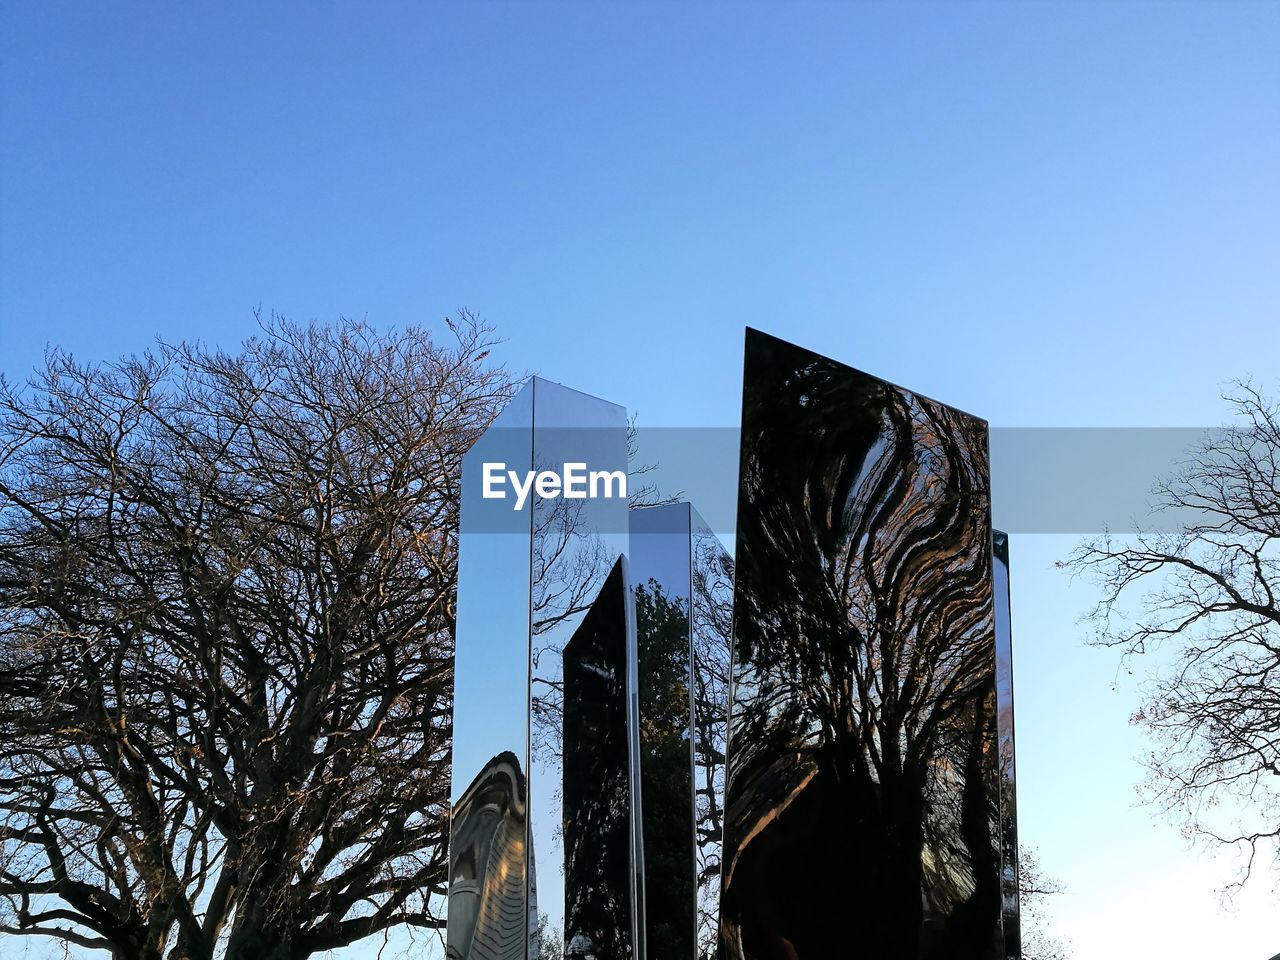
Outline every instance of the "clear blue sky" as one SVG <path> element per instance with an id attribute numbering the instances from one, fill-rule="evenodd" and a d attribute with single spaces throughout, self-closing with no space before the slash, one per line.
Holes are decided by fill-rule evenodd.
<path id="1" fill-rule="evenodd" d="M 500 327 L 505 361 L 632 407 L 648 425 L 730 425 L 737 420 L 742 325 L 754 325 L 1007 425 L 1208 425 L 1221 421 L 1220 383 L 1244 374 L 1276 382 L 1280 294 L 1280 5 L 1274 3 L 784 4 L 611 5 L 538 3 L 309 5 L 9 4 L 0 7 L 0 369 L 21 376 L 53 342 L 93 359 L 144 348 L 155 334 L 231 345 L 252 331 L 255 306 L 300 319 L 361 315 L 381 326 L 433 321 L 466 305 Z M 1280 949 L 1280 907 L 1266 882 L 1224 914 L 1213 896 L 1231 869 L 1187 849 L 1175 831 L 1132 805 L 1142 739 L 1124 724 L 1134 697 L 1109 654 L 1081 648 L 1075 619 L 1090 599 L 1049 568 L 1072 541 L 1019 536 L 1013 540 L 1023 832 L 1071 889 L 1055 912 L 1082 960 L 1152 956 L 1262 960 Z"/>

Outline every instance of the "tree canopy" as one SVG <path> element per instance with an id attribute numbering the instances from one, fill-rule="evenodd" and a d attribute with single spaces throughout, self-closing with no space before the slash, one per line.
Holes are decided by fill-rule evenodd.
<path id="1" fill-rule="evenodd" d="M 49 937 L 133 959 L 303 958 L 403 924 L 438 929 L 445 886 L 457 510 L 461 458 L 511 393 L 510 377 L 488 361 L 490 331 L 464 312 L 441 343 L 421 328 L 382 334 L 355 320 L 325 325 L 262 320 L 262 332 L 233 354 L 196 344 L 167 345 L 109 364 L 84 364 L 56 349 L 26 386 L 0 382 L 0 933 Z"/>

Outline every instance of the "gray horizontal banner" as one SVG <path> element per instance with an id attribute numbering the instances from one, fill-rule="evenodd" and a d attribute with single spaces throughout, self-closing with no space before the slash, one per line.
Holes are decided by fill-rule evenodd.
<path id="1" fill-rule="evenodd" d="M 1229 430 L 1199 428 L 996 428 L 990 431 L 991 482 L 994 526 L 1009 533 L 1074 534 L 1172 531 L 1205 517 L 1195 510 L 1157 510 L 1153 487 L 1178 472 L 1192 453 Z M 627 493 L 634 504 L 676 499 L 690 501 L 715 533 L 731 538 L 735 531 L 740 433 L 737 428 L 681 428 L 655 427 L 634 430 Z M 616 493 L 603 474 L 614 465 L 591 463 L 591 452 L 600 448 L 598 429 L 582 429 L 579 445 L 571 428 L 559 428 L 552 446 L 557 452 L 557 460 L 580 445 L 584 453 L 581 466 L 539 462 L 536 471 L 554 473 L 541 481 L 527 479 L 528 454 L 518 476 L 497 480 L 497 469 L 489 470 L 489 493 L 506 493 L 512 511 L 464 511 L 464 532 L 511 531 L 520 526 L 519 514 L 538 503 L 538 481 L 543 491 L 589 497 Z M 477 473 L 468 475 L 468 489 L 475 489 L 483 480 Z M 518 442 L 514 434 L 509 445 L 529 451 L 529 441 Z M 520 489 L 529 491 L 517 511 Z"/>

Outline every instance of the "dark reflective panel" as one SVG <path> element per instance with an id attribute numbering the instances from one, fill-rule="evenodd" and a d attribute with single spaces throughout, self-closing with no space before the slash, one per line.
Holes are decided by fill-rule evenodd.
<path id="1" fill-rule="evenodd" d="M 540 498 L 532 501 L 531 642 L 529 666 L 531 875 L 536 878 L 537 917 L 529 939 L 529 960 L 558 960 L 569 952 L 572 936 L 565 923 L 565 906 L 580 895 L 566 884 L 563 735 L 565 728 L 564 651 L 619 556 L 627 554 L 627 498 L 598 496 L 578 499 Z M 566 463 L 584 463 L 589 471 L 615 472 L 625 477 L 627 469 L 626 415 L 624 408 L 535 377 L 534 443 L 534 469 L 561 471 Z M 629 929 L 619 932 L 620 942 L 631 941 L 635 931 Z M 634 917 L 641 908 L 637 903 L 631 912 Z M 614 956 L 632 956 L 630 949 Z M 632 856 L 633 875 L 638 865 Z"/>
<path id="2" fill-rule="evenodd" d="M 632 957 L 632 904 L 631 894 L 632 848 L 630 727 L 628 686 L 629 624 L 635 623 L 624 558 L 620 557 L 598 595 L 563 651 L 564 675 L 563 783 L 567 954 L 574 957 Z"/>
<path id="3" fill-rule="evenodd" d="M 1014 698 L 1008 534 L 993 530 L 993 572 L 995 615 L 1000 782 L 1003 919 L 1005 955 L 1009 960 L 1018 960 L 1021 956 L 1020 923 L 1020 896 L 1017 863 L 1018 852 L 1017 839 Z"/>
<path id="4" fill-rule="evenodd" d="M 452 808 L 447 953 L 450 960 L 525 960 L 527 900 L 527 732 L 530 578 L 530 511 L 513 512 L 510 503 L 480 496 L 484 461 L 505 462 L 514 470 L 528 470 L 532 463 L 533 387 L 528 384 L 508 405 L 464 459 L 456 634 L 451 802 Z"/>
<path id="5" fill-rule="evenodd" d="M 986 423 L 764 334 L 747 332 L 736 570 L 734 665 L 724 851 L 721 956 L 757 960 L 820 960 L 852 956 L 891 960 L 995 960 L 1000 954 L 1001 905 L 995 662 Z"/>
<path id="6" fill-rule="evenodd" d="M 713 957 L 718 906 L 731 597 L 731 563 L 721 544 L 688 504 L 680 503 L 631 511 L 631 560 L 635 578 L 639 649 L 641 761 L 649 956 L 654 957 Z"/>

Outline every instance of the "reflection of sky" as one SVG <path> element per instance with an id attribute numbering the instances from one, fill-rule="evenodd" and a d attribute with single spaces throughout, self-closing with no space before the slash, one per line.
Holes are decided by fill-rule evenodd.
<path id="1" fill-rule="evenodd" d="M 0 369 L 20 378 L 52 341 L 90 360 L 148 348 L 154 334 L 231 346 L 254 331 L 252 305 L 304 319 L 348 312 L 384 326 L 429 321 L 466 303 L 501 326 L 497 357 L 638 409 L 642 425 L 733 426 L 739 417 L 741 328 L 747 322 L 986 417 L 996 426 L 1214 425 L 1226 416 L 1217 391 L 1229 376 L 1273 378 L 1277 273 L 1280 8 L 1273 4 L 836 5 L 700 5 L 695 9 L 520 6 L 362 11 L 273 5 L 236 18 L 215 9 L 6 5 L 0 13 L 0 158 L 8 188 L 0 201 Z M 1013 536 L 1021 833 L 1071 889 L 1054 910 L 1084 960 L 1140 956 L 1266 958 L 1277 952 L 1275 895 L 1265 881 L 1224 914 L 1212 894 L 1231 869 L 1187 848 L 1175 829 L 1134 804 L 1145 738 L 1127 724 L 1138 694 L 1112 654 L 1083 647 L 1077 619 L 1095 595 L 1054 569 L 1076 537 Z M 0 955 L 48 957 L 40 944 L 0 941 Z M 717 455 L 731 477 L 738 450 L 730 442 Z M 670 483 L 702 503 L 697 477 Z M 1053 463 L 1057 477 L 1092 464 Z M 377 942 L 342 955 L 373 958 Z"/>
<path id="2" fill-rule="evenodd" d="M 661 592 L 670 600 L 682 600 L 687 604 L 690 592 L 690 517 L 688 504 L 673 504 L 632 512 L 629 543 L 631 572 L 636 585 L 647 586 L 650 580 L 656 581 Z"/>
<path id="3" fill-rule="evenodd" d="M 457 613 L 460 637 L 455 672 L 453 769 L 452 798 L 455 802 L 490 760 L 503 751 L 511 751 L 524 762 L 526 717 L 529 603 L 529 508 L 514 515 L 509 503 L 470 495 L 464 497 L 463 527 L 476 523 L 476 517 L 498 514 L 507 532 L 463 537 L 460 543 L 460 568 L 480 572 L 460 580 Z M 464 464 L 464 484 L 467 489 L 479 488 L 480 462 L 499 458 L 514 469 L 528 469 L 531 455 L 532 391 L 527 388 L 507 406 L 489 434 L 471 451 Z M 524 533 L 518 532 L 517 519 L 523 522 Z"/>
<path id="4" fill-rule="evenodd" d="M 996 671 L 997 701 L 1000 717 L 999 725 L 1002 741 L 1012 736 L 1011 712 L 1013 704 L 1013 680 L 1010 613 L 1010 591 L 1009 568 L 1006 545 L 1003 556 L 993 557 L 993 613 L 994 617 L 997 667 Z"/>

